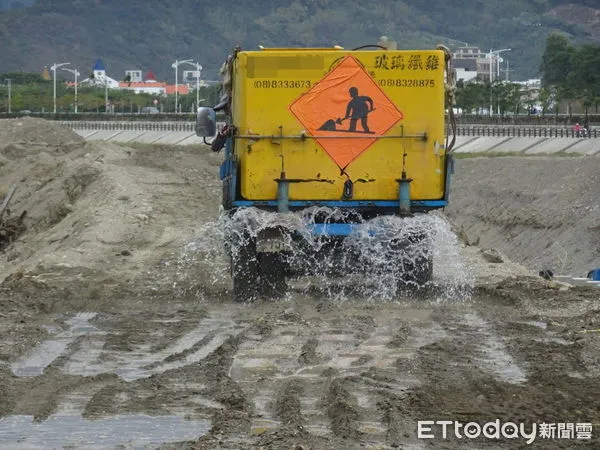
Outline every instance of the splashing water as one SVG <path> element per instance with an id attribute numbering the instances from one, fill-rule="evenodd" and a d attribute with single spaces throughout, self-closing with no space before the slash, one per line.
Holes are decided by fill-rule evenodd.
<path id="1" fill-rule="evenodd" d="M 427 261 L 433 261 L 433 280 L 427 283 L 427 298 L 435 301 L 462 300 L 470 297 L 474 280 L 461 260 L 458 240 L 446 219 L 438 214 L 418 214 L 413 217 L 381 216 L 365 221 L 354 212 L 315 206 L 298 213 L 278 214 L 254 208 L 239 209 L 230 215 L 222 211 L 218 220 L 200 226 L 194 239 L 186 245 L 176 262 L 177 269 L 173 286 L 176 295 L 189 295 L 192 289 L 195 296 L 202 299 L 229 291 L 231 282 L 230 255 L 235 258 L 243 247 L 259 237 L 276 229 L 283 263 L 299 272 L 289 279 L 290 285 L 300 277 L 305 282 L 293 284 L 294 291 L 317 292 L 319 296 L 340 301 L 354 296 L 371 301 L 389 300 L 410 295 L 416 291 L 414 281 L 399 283 L 404 273 Z M 333 224 L 349 222 L 358 223 L 352 233 L 344 239 L 320 235 L 313 232 L 312 226 L 317 223 Z"/>

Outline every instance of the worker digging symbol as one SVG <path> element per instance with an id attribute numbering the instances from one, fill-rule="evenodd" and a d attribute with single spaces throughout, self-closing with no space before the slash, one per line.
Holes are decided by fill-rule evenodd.
<path id="1" fill-rule="evenodd" d="M 358 120 L 360 120 L 363 133 L 374 134 L 368 127 L 368 114 L 375 110 L 372 98 L 368 96 L 360 96 L 357 88 L 353 86 L 348 90 L 351 99 L 347 106 L 344 118 L 338 118 L 334 121 L 331 119 L 326 122 L 318 129 L 322 131 L 339 131 L 358 132 L 356 128 Z M 348 118 L 350 122 L 348 130 L 338 130 L 335 125 L 341 125 Z"/>
<path id="2" fill-rule="evenodd" d="M 307 134 L 315 137 L 317 143 L 335 162 L 340 168 L 344 168 L 391 130 L 404 116 L 387 94 L 356 57 L 350 55 L 341 58 L 318 82 L 313 83 L 311 88 L 305 92 L 290 105 L 290 110 L 302 125 Z"/>
<path id="3" fill-rule="evenodd" d="M 359 96 L 357 87 L 350 87 L 349 93 L 352 99 L 348 104 L 344 119 L 350 118 L 350 126 L 348 131 L 352 132 L 356 130 L 356 126 L 357 120 L 361 119 L 361 125 L 365 133 L 370 133 L 367 122 L 368 114 L 374 110 L 373 100 L 367 96 Z M 341 124 L 342 120 L 338 119 L 338 123 Z"/>

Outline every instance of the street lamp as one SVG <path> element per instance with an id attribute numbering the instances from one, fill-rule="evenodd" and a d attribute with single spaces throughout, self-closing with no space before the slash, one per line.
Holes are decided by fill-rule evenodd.
<path id="1" fill-rule="evenodd" d="M 4 80 L 6 81 L 8 88 L 8 114 L 11 114 L 12 110 L 11 90 L 12 88 L 12 81 L 13 80 L 9 79 Z"/>
<path id="2" fill-rule="evenodd" d="M 489 70 L 490 92 L 490 102 L 489 115 L 492 116 L 492 82 L 493 74 L 492 67 L 494 54 L 496 59 L 496 63 L 499 64 L 499 53 L 512 50 L 509 47 L 508 49 L 492 50 L 490 48 L 490 52 L 486 56 L 489 60 Z M 498 70 L 498 76 L 499 74 L 499 68 Z"/>
<path id="3" fill-rule="evenodd" d="M 56 63 L 51 66 L 51 70 L 53 71 L 53 78 L 54 82 L 53 83 L 54 87 L 53 94 L 53 111 L 55 115 L 57 111 L 56 104 L 56 70 L 61 67 L 69 64 L 71 63 L 62 63 L 56 64 Z"/>
<path id="4" fill-rule="evenodd" d="M 104 77 L 105 93 L 105 113 L 109 113 L 108 91 L 108 78 L 105 73 Z"/>
<path id="5" fill-rule="evenodd" d="M 175 88 L 176 86 L 175 93 L 175 111 L 177 114 L 178 110 L 178 67 L 180 64 L 187 63 L 193 63 L 193 60 L 189 59 L 190 60 L 186 60 L 180 61 L 176 60 L 172 65 L 172 66 L 175 70 Z"/>
<path id="6" fill-rule="evenodd" d="M 69 72 L 73 74 L 75 78 L 75 92 L 74 109 L 75 113 L 78 113 L 78 77 L 80 74 L 77 69 L 62 68 L 64 69 L 61 69 Z"/>
<path id="7" fill-rule="evenodd" d="M 182 62 L 186 62 L 191 65 L 196 67 L 196 110 L 199 106 L 199 96 L 200 78 L 203 67 L 197 62 L 182 61 Z"/>

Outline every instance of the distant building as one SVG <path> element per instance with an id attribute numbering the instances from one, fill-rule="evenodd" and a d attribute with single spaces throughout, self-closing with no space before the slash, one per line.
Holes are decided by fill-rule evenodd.
<path id="1" fill-rule="evenodd" d="M 141 82 L 142 80 L 142 71 L 140 70 L 128 70 L 125 72 L 126 76 L 126 80 L 127 79 L 127 77 L 130 82 Z"/>
<path id="2" fill-rule="evenodd" d="M 165 82 L 157 81 L 155 74 L 152 70 L 148 70 L 143 77 L 143 70 L 137 69 L 126 70 L 124 80 L 120 82 L 108 76 L 106 72 L 106 67 L 100 58 L 94 63 L 90 77 L 78 82 L 82 85 L 97 86 L 102 87 L 106 86 L 111 89 L 129 90 L 138 93 L 144 93 L 157 96 L 173 95 L 176 91 L 176 87 Z M 194 90 L 197 82 L 196 76 L 198 72 L 190 70 L 191 71 L 184 71 L 184 83 L 177 86 L 177 92 L 181 95 L 187 95 L 190 91 L 192 87 Z M 200 79 L 200 86 L 206 86 L 209 84 Z M 74 85 L 74 83 L 66 83 L 69 85 Z M 186 82 L 189 82 L 189 86 Z"/>
<path id="3" fill-rule="evenodd" d="M 153 71 L 152 70 L 148 70 L 145 79 L 146 82 L 157 82 L 156 77 Z"/>
<path id="4" fill-rule="evenodd" d="M 149 70 L 143 80 L 141 80 L 141 70 L 140 72 L 139 81 L 133 81 L 127 82 L 127 81 L 119 83 L 119 89 L 128 90 L 133 90 L 136 94 L 145 93 L 157 96 L 175 94 L 175 86 L 168 85 L 166 82 L 158 82 L 153 71 Z M 178 85 L 178 91 L 181 96 L 189 93 L 189 88 L 185 85 Z M 128 73 L 134 71 L 126 71 L 126 77 Z"/>
<path id="5" fill-rule="evenodd" d="M 457 48 L 453 56 L 453 65 L 456 70 L 458 80 L 468 81 L 477 77 L 483 81 L 495 81 L 502 78 L 499 74 L 499 64 L 504 60 L 497 54 L 493 54 L 482 52 L 479 47 L 466 45 Z"/>
<path id="6" fill-rule="evenodd" d="M 457 80 L 469 81 L 474 79 L 478 76 L 477 65 L 477 61 L 474 59 L 468 59 L 455 59 L 453 62 L 453 67 L 455 68 L 457 76 Z"/>
<path id="7" fill-rule="evenodd" d="M 42 73 L 42 79 L 47 81 L 51 80 L 51 78 L 48 67 L 46 66 L 44 66 L 44 69 Z"/>
<path id="8" fill-rule="evenodd" d="M 177 86 L 177 90 L 175 85 L 167 85 L 166 88 L 166 95 L 170 95 L 175 94 L 176 90 L 177 91 L 179 95 L 185 95 L 189 93 L 190 89 L 185 85 L 181 85 L 181 84 Z"/>
<path id="9" fill-rule="evenodd" d="M 196 86 L 197 80 L 201 75 L 201 71 L 191 70 L 184 70 L 182 76 L 183 74 L 183 84 L 192 85 Z M 200 80 L 200 85 L 202 85 L 202 80 Z"/>
<path id="10" fill-rule="evenodd" d="M 111 78 L 106 74 L 106 70 L 104 64 L 101 59 L 97 59 L 93 66 L 91 76 L 81 81 L 80 84 L 84 85 L 99 86 L 106 87 L 113 89 L 119 88 L 119 82 Z"/>

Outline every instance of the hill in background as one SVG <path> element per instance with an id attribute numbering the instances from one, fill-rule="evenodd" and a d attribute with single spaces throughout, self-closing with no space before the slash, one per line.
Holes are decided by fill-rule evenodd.
<path id="1" fill-rule="evenodd" d="M 94 60 L 102 58 L 111 77 L 122 79 L 126 69 L 153 70 L 161 80 L 175 77 L 171 65 L 175 60 L 189 59 L 198 60 L 204 67 L 203 78 L 216 79 L 220 65 L 233 46 L 238 45 L 247 50 L 259 46 L 324 46 L 341 45 L 347 48 L 376 43 L 381 35 L 392 36 L 402 49 L 431 48 L 440 42 L 454 48 L 464 43 L 480 46 L 482 50 L 512 48 L 511 52 L 502 54 L 510 63 L 510 79 L 536 78 L 547 35 L 556 30 L 567 34 L 574 44 L 600 41 L 600 11 L 597 0 L 581 0 L 571 3 L 559 0 L 507 0 L 501 3 L 479 0 L 459 1 L 381 0 L 377 2 L 318 0 L 296 0 L 285 6 L 274 0 L 258 0 L 241 6 L 233 0 L 210 1 L 202 0 L 93 0 L 39 0 L 29 7 L 25 1 L 3 0 L 2 6 L 22 6 L 0 13 L 0 72 L 22 71 L 39 72 L 56 62 L 70 62 L 86 77 Z"/>

